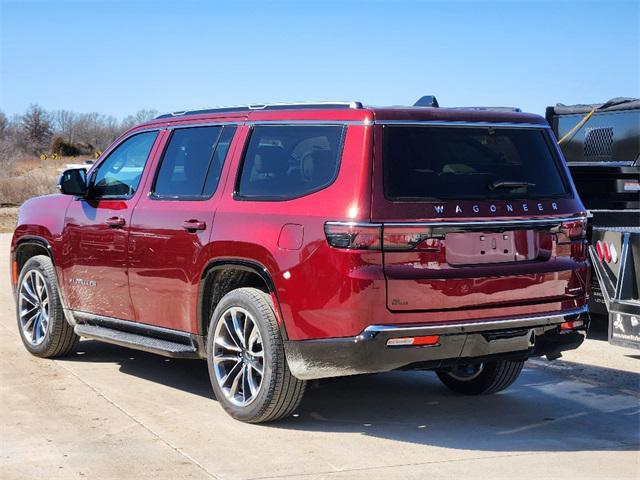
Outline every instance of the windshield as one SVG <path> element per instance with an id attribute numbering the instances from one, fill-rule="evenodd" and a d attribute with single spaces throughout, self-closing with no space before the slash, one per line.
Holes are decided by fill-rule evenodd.
<path id="1" fill-rule="evenodd" d="M 384 125 L 383 130 L 384 187 L 386 197 L 393 200 L 420 201 L 455 199 L 508 199 L 535 198 L 564 196 L 569 192 L 562 171 L 542 129 L 488 127 L 394 126 Z"/>

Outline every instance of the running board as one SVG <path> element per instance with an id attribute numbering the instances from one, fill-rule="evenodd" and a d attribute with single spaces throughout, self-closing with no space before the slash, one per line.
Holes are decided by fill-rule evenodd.
<path id="1" fill-rule="evenodd" d="M 197 359 L 201 358 L 195 346 L 191 344 L 186 344 L 163 339 L 155 338 L 140 334 L 127 332 L 106 327 L 84 324 L 77 324 L 74 328 L 75 333 L 82 337 L 96 340 L 129 348 L 157 354 L 168 357 L 176 358 Z"/>

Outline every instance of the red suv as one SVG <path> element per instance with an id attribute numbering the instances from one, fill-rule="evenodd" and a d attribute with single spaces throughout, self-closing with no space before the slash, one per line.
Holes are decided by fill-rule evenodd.
<path id="1" fill-rule="evenodd" d="M 585 212 L 548 124 L 540 116 L 481 108 L 453 109 L 430 107 L 370 108 L 354 103 L 270 105 L 183 112 L 158 117 L 121 135 L 90 170 L 66 170 L 59 181 L 60 194 L 31 199 L 22 206 L 11 249 L 12 284 L 15 290 L 19 331 L 26 348 L 36 356 L 51 357 L 70 353 L 81 336 L 176 358 L 206 358 L 216 398 L 233 417 L 248 422 L 269 421 L 289 416 L 301 401 L 307 380 L 401 369 L 433 370 L 450 389 L 465 394 L 493 393 L 515 381 L 528 357 L 545 355 L 551 359 L 583 342 L 589 270 L 585 237 Z"/>

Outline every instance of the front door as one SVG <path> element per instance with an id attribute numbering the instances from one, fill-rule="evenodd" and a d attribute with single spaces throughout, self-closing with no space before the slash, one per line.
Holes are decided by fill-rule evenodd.
<path id="1" fill-rule="evenodd" d="M 135 320 L 129 292 L 127 269 L 129 227 L 134 205 L 140 197 L 139 186 L 145 173 L 145 166 L 154 149 L 159 131 L 146 131 L 128 137 L 111 150 L 103 160 L 89 173 L 89 192 L 86 198 L 77 198 L 71 202 L 66 212 L 64 234 L 65 247 L 61 264 L 63 272 L 63 290 L 69 307 L 73 310 L 122 319 Z"/>
<path id="2" fill-rule="evenodd" d="M 200 276 L 210 255 L 206 251 L 212 229 L 225 158 L 229 153 L 236 126 L 213 126 L 177 128 L 172 131 L 154 180 L 149 180 L 146 194 L 142 196 L 134 211 L 129 238 L 129 272 L 130 290 L 136 317 L 139 322 L 182 331 L 197 332 L 197 298 Z"/>

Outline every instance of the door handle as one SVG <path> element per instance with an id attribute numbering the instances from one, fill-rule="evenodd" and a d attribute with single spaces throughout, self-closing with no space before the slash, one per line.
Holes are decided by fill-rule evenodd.
<path id="1" fill-rule="evenodd" d="M 206 224 L 204 221 L 194 220 L 187 220 L 182 223 L 182 228 L 188 231 L 192 231 L 205 230 L 206 228 Z"/>
<path id="2" fill-rule="evenodd" d="M 106 219 L 105 223 L 109 226 L 115 228 L 119 228 L 123 227 L 126 223 L 125 219 L 121 217 L 111 217 L 107 219 Z"/>

